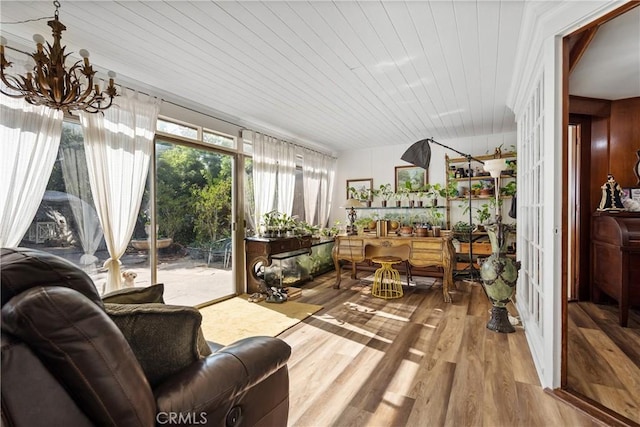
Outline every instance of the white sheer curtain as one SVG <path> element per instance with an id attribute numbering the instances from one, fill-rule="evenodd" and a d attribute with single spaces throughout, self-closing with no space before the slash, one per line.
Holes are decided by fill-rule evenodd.
<path id="1" fill-rule="evenodd" d="M 333 192 L 336 172 L 337 164 L 337 160 L 328 156 L 324 156 L 322 163 L 323 165 L 321 169 L 322 171 L 321 177 L 320 194 L 319 225 L 322 227 L 327 226 L 331 209 L 331 201 L 333 198 Z"/>
<path id="2" fill-rule="evenodd" d="M 321 187 L 321 180 L 323 164 L 323 156 L 319 153 L 308 150 L 303 150 L 303 178 L 304 200 L 305 218 L 307 223 L 312 224 L 316 224 L 316 217 L 318 205 L 318 198 Z M 321 227 L 325 224 L 318 223 Z"/>
<path id="3" fill-rule="evenodd" d="M 159 101 L 155 99 L 140 100 L 137 93 L 129 93 L 125 91 L 116 101 L 117 106 L 113 106 L 101 114 L 81 113 L 81 123 L 83 128 L 89 181 L 110 257 L 104 264 L 108 269 L 106 292 L 121 288 L 120 260 L 126 249 L 134 228 L 146 182 L 159 109 Z"/>
<path id="4" fill-rule="evenodd" d="M 262 218 L 262 215 L 274 209 L 277 185 L 277 160 L 278 148 L 276 139 L 253 131 L 252 143 L 253 145 L 253 179 L 254 187 L 255 215 L 256 226 L 258 229 Z"/>
<path id="5" fill-rule="evenodd" d="M 0 247 L 10 247 L 17 246 L 28 229 L 43 197 L 57 154 L 60 141 L 63 117 L 63 112 L 46 107 L 30 105 L 21 98 L 11 98 L 1 94 L 0 99 Z"/>
<path id="6" fill-rule="evenodd" d="M 62 173 L 66 192 L 76 197 L 69 199 L 71 209 L 78 227 L 78 236 L 84 253 L 80 260 L 80 264 L 87 272 L 93 272 L 94 265 L 99 259 L 94 255 L 102 239 L 103 235 L 99 219 L 95 210 L 87 201 L 92 200 L 85 152 L 82 145 L 68 147 L 62 146 Z"/>
<path id="7" fill-rule="evenodd" d="M 296 146 L 292 144 L 282 141 L 278 141 L 278 154 L 277 158 L 278 164 L 278 185 L 277 208 L 279 212 L 285 213 L 292 216 L 295 190 L 296 151 Z"/>

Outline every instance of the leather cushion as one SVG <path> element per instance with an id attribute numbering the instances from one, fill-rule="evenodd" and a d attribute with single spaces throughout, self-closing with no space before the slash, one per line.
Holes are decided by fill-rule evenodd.
<path id="1" fill-rule="evenodd" d="M 93 282 L 87 274 L 69 261 L 50 253 L 28 248 L 2 248 L 0 252 L 0 281 L 2 285 L 1 300 L 2 306 L 14 296 L 36 286 L 48 286 L 52 285 L 66 287 L 76 290 L 102 308 L 102 302 Z"/>
<path id="2" fill-rule="evenodd" d="M 157 284 L 146 287 L 140 287 L 126 288 L 113 291 L 102 296 L 103 303 L 130 304 L 155 303 L 164 303 L 163 297 L 164 287 L 162 283 Z"/>
<path id="3" fill-rule="evenodd" d="M 26 343 L 2 331 L 2 340 L 1 358 L 2 406 L 3 425 L 38 427 L 60 426 L 91 427 L 95 426 L 75 403 L 62 385 L 41 362 Z"/>
<path id="4" fill-rule="evenodd" d="M 90 419 L 105 425 L 134 426 L 138 425 L 149 426 L 155 423 L 155 401 L 146 378 L 131 349 L 120 331 L 103 310 L 80 293 L 66 287 L 37 287 L 15 296 L 2 307 L 2 328 L 27 343 L 53 375 L 57 378 Z"/>
<path id="5" fill-rule="evenodd" d="M 193 307 L 158 304 L 116 304 L 106 303 L 105 310 L 120 329 L 129 343 L 152 387 L 160 383 L 168 377 L 212 353 L 203 336 L 200 327 L 202 318 L 200 312 Z"/>

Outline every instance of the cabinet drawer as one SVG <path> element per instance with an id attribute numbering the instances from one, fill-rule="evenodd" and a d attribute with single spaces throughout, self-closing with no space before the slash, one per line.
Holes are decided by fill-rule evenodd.
<path id="1" fill-rule="evenodd" d="M 443 241 L 438 239 L 439 240 L 426 241 L 428 240 L 422 241 L 412 241 L 412 247 L 413 251 L 435 251 L 442 252 L 443 248 Z"/>

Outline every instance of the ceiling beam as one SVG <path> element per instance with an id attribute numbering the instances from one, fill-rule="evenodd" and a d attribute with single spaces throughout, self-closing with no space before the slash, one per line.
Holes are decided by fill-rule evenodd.
<path id="1" fill-rule="evenodd" d="M 571 49 L 569 57 L 569 75 L 571 74 L 575 67 L 593 39 L 598 30 L 599 26 L 594 26 L 578 34 L 573 35 L 578 38 L 577 40 Z"/>

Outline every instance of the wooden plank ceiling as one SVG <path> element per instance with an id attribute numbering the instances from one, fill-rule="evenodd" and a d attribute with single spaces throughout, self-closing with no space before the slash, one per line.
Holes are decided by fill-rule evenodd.
<path id="1" fill-rule="evenodd" d="M 293 141 L 324 147 L 330 151 L 396 144 L 408 144 L 427 137 L 442 139 L 515 131 L 514 114 L 504 105 L 510 85 L 524 7 L 522 1 L 394 1 L 340 2 L 318 1 L 213 2 L 205 1 L 61 1 L 60 20 L 68 27 L 62 38 L 72 54 L 83 48 L 90 50 L 92 62 L 98 70 L 115 70 L 120 82 L 182 105 Z M 44 20 L 10 25 L 6 23 L 53 15 L 52 2 L 2 1 L 2 34 L 13 43 L 32 50 L 31 34 L 40 32 L 48 40 L 52 39 Z"/>

